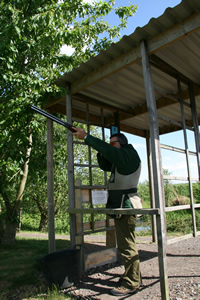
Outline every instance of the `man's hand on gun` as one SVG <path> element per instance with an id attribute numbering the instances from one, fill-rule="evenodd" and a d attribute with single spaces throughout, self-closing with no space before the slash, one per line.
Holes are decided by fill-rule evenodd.
<path id="1" fill-rule="evenodd" d="M 84 129 L 75 127 L 73 127 L 71 128 L 75 130 L 75 132 L 72 132 L 73 135 L 79 139 L 80 139 L 84 140 L 87 135 L 86 131 Z"/>

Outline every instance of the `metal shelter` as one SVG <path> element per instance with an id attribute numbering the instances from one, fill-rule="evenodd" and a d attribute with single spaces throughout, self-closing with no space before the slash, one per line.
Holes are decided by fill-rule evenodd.
<path id="1" fill-rule="evenodd" d="M 198 233 L 196 228 L 195 211 L 200 205 L 193 202 L 192 182 L 200 180 L 200 137 L 199 133 L 200 115 L 200 0 L 183 0 L 180 4 L 173 8 L 167 8 L 163 14 L 156 19 L 152 18 L 146 26 L 137 28 L 133 34 L 124 37 L 118 42 L 105 51 L 101 51 L 97 56 L 92 58 L 55 81 L 58 86 L 68 87 L 70 93 L 64 97 L 50 98 L 43 104 L 45 109 L 66 115 L 69 123 L 76 121 L 85 123 L 89 126 L 96 125 L 102 128 L 109 128 L 111 124 L 119 123 L 121 131 L 142 137 L 146 139 L 152 208 L 148 210 L 143 210 L 142 214 L 149 214 L 153 216 L 153 234 L 158 243 L 159 267 L 162 299 L 169 299 L 166 254 L 167 239 L 166 232 L 166 212 L 181 209 L 191 209 L 193 225 L 193 236 L 196 237 Z M 68 131 L 68 150 L 69 208 L 71 224 L 71 239 L 73 245 L 85 235 L 81 217 L 86 210 L 83 209 L 79 200 L 89 198 L 88 194 L 92 186 L 82 187 L 80 183 L 74 183 L 73 136 Z M 165 206 L 163 179 L 174 179 L 185 180 L 189 183 L 190 195 L 190 205 L 167 208 Z M 163 176 L 162 169 L 161 148 L 184 153 L 186 157 L 188 177 Z M 48 199 L 49 207 L 53 206 L 53 160 L 52 121 L 48 120 Z M 161 144 L 159 139 L 160 135 L 173 132 L 182 129 L 185 148 L 181 149 Z M 194 155 L 197 160 L 199 178 L 192 178 L 190 170 L 190 155 Z M 188 150 L 187 130 L 193 131 L 194 135 L 196 151 L 192 152 Z M 117 213 L 100 208 L 92 208 L 87 210 L 87 213 L 97 213 L 112 214 Z M 49 233 L 50 249 L 54 249 L 54 233 L 51 229 Z M 120 210 L 119 212 L 125 214 L 141 213 L 137 210 Z M 49 222 L 52 229 L 54 225 L 53 213 L 49 213 Z M 112 228 L 107 223 L 106 232 L 112 232 Z M 89 162 L 88 167 L 90 171 L 94 166 Z M 77 227 L 79 227 L 79 231 L 77 235 Z"/>

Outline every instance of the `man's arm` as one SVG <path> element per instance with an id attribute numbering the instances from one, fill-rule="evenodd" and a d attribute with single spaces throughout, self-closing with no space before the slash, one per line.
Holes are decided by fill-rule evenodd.
<path id="1" fill-rule="evenodd" d="M 98 152 L 97 157 L 98 163 L 101 169 L 105 171 L 111 171 L 112 163 L 103 156 L 101 152 L 102 152 L 102 148 L 104 151 L 105 146 L 109 145 L 107 144 L 108 143 L 102 142 L 106 144 L 103 144 L 103 146 L 100 139 L 96 139 L 95 142 L 95 144 L 99 144 L 95 146 L 98 147 L 98 150 L 96 147 L 96 149 Z M 80 128 L 76 128 L 76 132 L 73 133 L 73 135 L 77 137 L 79 139 L 86 140 L 87 136 L 87 134 L 85 130 Z M 94 144 L 92 147 L 95 149 Z M 99 148 L 100 146 L 101 148 L 100 150 Z M 100 140 L 100 144 L 99 142 Z"/>
<path id="2" fill-rule="evenodd" d="M 117 166 L 117 170 L 122 174 L 129 174 L 136 170 L 139 166 L 140 160 L 137 153 L 135 149 L 130 145 L 131 149 L 128 147 L 123 147 L 119 149 L 93 136 L 87 134 L 84 129 L 79 128 L 75 128 L 77 132 L 71 133 L 75 136 L 80 139 L 85 139 L 85 143 L 90 146 L 101 154 L 104 158 L 105 159 L 109 161 L 111 165 L 113 164 Z"/>
<path id="3" fill-rule="evenodd" d="M 112 167 L 112 163 L 111 163 L 99 153 L 98 152 L 97 157 L 98 163 L 100 168 L 105 171 L 109 171 L 110 172 Z"/>

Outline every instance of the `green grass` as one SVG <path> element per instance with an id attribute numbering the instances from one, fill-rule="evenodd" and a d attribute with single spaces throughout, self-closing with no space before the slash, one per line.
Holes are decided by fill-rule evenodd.
<path id="1" fill-rule="evenodd" d="M 45 280 L 41 275 L 40 265 L 38 260 L 47 254 L 48 254 L 48 239 L 40 239 L 26 238 L 17 237 L 16 245 L 14 246 L 5 247 L 1 246 L 0 249 L 0 298 L 2 300 L 13 299 L 59 299 L 58 297 L 52 298 L 51 297 L 53 293 L 59 293 L 56 290 L 52 291 L 48 291 L 48 287 Z M 65 249 L 70 247 L 70 242 L 67 240 L 56 240 L 56 250 L 60 250 Z M 41 294 L 45 294 L 45 296 L 37 296 Z M 17 295 L 21 295 L 18 298 Z M 66 297 L 62 299 L 67 299 Z"/>

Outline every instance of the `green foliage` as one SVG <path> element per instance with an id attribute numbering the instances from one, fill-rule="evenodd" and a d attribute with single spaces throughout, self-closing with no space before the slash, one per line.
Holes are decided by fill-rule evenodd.
<path id="1" fill-rule="evenodd" d="M 35 140 L 35 145 L 33 145 L 32 154 L 32 159 L 30 163 L 30 171 L 27 186 L 22 205 L 23 209 L 22 214 L 22 230 L 30 230 L 30 225 L 32 222 L 33 230 L 38 230 L 35 226 L 37 220 L 38 228 L 42 226 L 39 226 L 39 218 L 34 219 L 34 213 L 37 214 L 43 212 L 47 218 L 46 179 L 46 166 L 39 170 L 37 165 L 38 157 L 38 150 L 35 156 L 35 149 L 39 146 Z M 67 152 L 65 151 L 66 143 L 66 135 L 63 128 L 57 125 L 54 131 L 54 136 L 58 138 L 58 145 L 54 140 L 54 164 L 55 198 L 56 205 L 55 228 L 56 233 L 65 233 L 69 234 L 69 215 L 67 212 L 68 205 L 67 176 L 67 165 L 65 165 L 67 158 L 65 159 Z M 74 159 L 76 164 L 82 164 L 79 166 L 75 167 L 75 181 L 80 178 L 82 185 L 90 185 L 90 171 L 92 175 L 92 185 L 104 185 L 104 173 L 97 165 L 97 152 L 84 144 L 77 143 L 75 138 L 73 147 L 74 151 Z M 88 128 L 83 124 L 74 124 L 77 126 L 81 126 L 95 136 L 101 138 L 102 134 L 101 129 L 95 126 L 91 126 Z M 90 222 L 93 220 L 104 220 L 106 215 L 94 215 L 94 216 L 83 214 L 84 222 Z M 44 157 L 43 159 L 46 165 L 46 139 L 40 138 L 37 142 L 44 141 L 45 146 L 43 150 Z M 91 162 L 93 166 L 89 170 L 89 166 L 83 166 L 89 164 L 89 152 L 91 149 Z M 86 208 L 91 208 L 93 203 L 87 203 L 82 205 Z M 56 200 L 59 198 L 65 201 L 62 202 Z M 30 219 L 27 219 L 27 217 L 29 211 Z M 57 190 L 57 186 L 58 184 L 61 188 Z M 45 231 L 46 227 L 42 229 Z M 29 206 L 31 201 L 31 207 Z"/>
<path id="2" fill-rule="evenodd" d="M 187 234 L 192 233 L 192 218 L 191 211 L 189 210 L 183 210 L 181 211 L 169 212 L 166 214 L 167 226 L 167 230 L 169 233 L 172 232 L 178 232 L 183 234 Z M 200 211 L 198 210 L 196 210 L 196 218 L 197 230 L 200 230 Z"/>
<path id="3" fill-rule="evenodd" d="M 149 183 L 146 179 L 145 181 L 139 184 L 138 187 L 138 192 L 140 196 L 140 198 L 144 200 L 144 204 L 143 207 L 148 208 L 150 208 L 150 196 Z"/>
<path id="4" fill-rule="evenodd" d="M 39 117 L 41 118 L 40 125 L 41 123 L 41 128 L 35 136 L 35 139 L 32 148 L 32 152 L 31 159 L 29 165 L 29 176 L 27 181 L 27 185 L 22 204 L 22 217 L 23 219 L 23 214 L 28 212 L 34 214 L 40 213 L 41 217 L 38 227 L 40 231 L 45 231 L 47 224 L 47 143 L 45 127 L 42 123 L 46 123 L 46 121 L 43 117 Z M 67 166 L 67 153 L 66 149 L 67 145 L 67 138 L 66 129 L 58 124 L 54 124 L 54 191 L 55 211 L 55 215 L 61 217 L 66 214 L 68 206 L 68 189 Z"/>
<path id="5" fill-rule="evenodd" d="M 171 180 L 164 179 L 164 185 L 165 201 L 165 205 L 166 207 L 170 206 L 170 202 L 171 203 L 173 198 L 174 198 L 173 186 L 170 181 Z M 170 173 L 167 169 L 163 169 L 163 175 L 171 175 L 171 171 Z"/>
<path id="6" fill-rule="evenodd" d="M 183 184 L 178 184 L 174 185 L 174 188 L 177 194 L 181 196 L 184 196 L 189 198 L 190 197 L 189 184 L 187 183 Z M 194 200 L 195 203 L 200 203 L 200 183 L 198 182 L 192 184 Z"/>
<path id="7" fill-rule="evenodd" d="M 22 212 L 21 223 L 21 231 L 39 231 L 39 227 L 41 220 L 41 216 L 40 212 L 36 209 L 36 212 L 33 214 L 26 212 Z M 55 216 L 55 233 L 58 234 L 64 234 L 69 235 L 70 231 L 69 220 L 69 214 L 65 212 L 61 212 Z M 46 227 L 41 231 L 46 232 L 47 232 L 47 227 Z"/>
<path id="8" fill-rule="evenodd" d="M 195 213 L 196 221 L 197 231 L 200 231 L 200 209 L 198 208 L 199 209 L 195 209 Z"/>
<path id="9" fill-rule="evenodd" d="M 0 137 L 0 195 L 1 207 L 8 221 L 17 220 L 21 200 L 24 192 L 27 175 L 23 178 L 25 165 L 31 155 L 26 153 L 31 144 L 30 137 L 33 136 L 33 146 L 37 140 L 38 150 L 38 158 L 35 162 L 35 167 L 38 166 L 38 173 L 34 172 L 35 182 L 38 175 L 41 179 L 45 161 L 44 156 L 45 141 L 41 139 L 41 146 L 39 140 L 43 130 L 40 116 L 33 117 L 33 113 L 30 109 L 30 104 L 41 105 L 49 96 L 69 92 L 52 84 L 57 77 L 77 66 L 102 50 L 107 48 L 114 40 L 119 38 L 121 30 L 126 26 L 128 18 L 134 14 L 137 9 L 133 6 L 116 8 L 114 0 L 108 1 L 98 1 L 92 4 L 86 3 L 82 0 L 47 1 L 39 0 L 34 1 L 24 0 L 15 1 L 9 0 L 2 0 L 0 4 L 0 86 L 0 108 L 1 112 L 0 119 L 1 130 Z M 111 27 L 103 18 L 111 13 L 115 13 L 118 17 L 118 25 Z M 72 56 L 62 55 L 60 51 L 63 45 L 72 46 L 75 50 Z M 38 187 L 34 184 L 34 191 Z"/>
<path id="10" fill-rule="evenodd" d="M 41 131 L 41 135 L 34 142 L 32 149 L 32 158 L 29 165 L 30 170 L 27 185 L 22 204 L 22 209 L 21 230 L 34 230 L 47 231 L 47 192 L 46 163 L 47 165 L 46 156 L 46 136 L 45 132 Z M 68 205 L 68 190 L 67 165 L 66 136 L 66 129 L 56 124 L 54 127 L 54 188 L 55 210 L 55 229 L 56 233 L 65 233 L 69 234 L 69 214 L 67 213 Z M 85 164 L 89 165 L 89 155 L 88 157 L 89 150 L 87 145 L 74 142 L 74 151 L 75 163 L 83 165 Z M 75 169 L 75 179 L 81 179 L 83 185 L 90 185 L 90 173 L 88 167 L 78 166 Z M 105 184 L 103 171 L 98 167 L 91 167 L 92 179 L 92 184 L 100 185 Z M 101 131 L 98 127 L 90 126 L 90 130 L 91 134 L 97 137 L 101 137 Z M 96 156 L 97 152 L 93 150 L 91 153 L 91 160 L 92 164 L 97 165 L 97 160 Z M 105 215 L 95 215 L 93 219 L 98 220 L 105 219 Z M 92 220 L 90 215 L 84 215 L 84 222 L 88 222 Z M 90 202 L 86 207 L 93 207 Z M 82 124 L 81 126 L 87 130 L 86 126 Z M 33 216 L 38 216 L 40 214 L 41 218 L 35 217 Z M 43 120 L 43 117 L 41 117 L 41 124 Z M 37 157 L 41 155 L 41 160 Z M 78 123 L 76 126 L 80 126 Z"/>
<path id="11" fill-rule="evenodd" d="M 146 179 L 145 181 L 139 184 L 138 187 L 138 191 L 139 195 L 143 202 L 142 201 L 143 208 L 149 208 L 151 207 L 150 198 L 150 192 L 149 183 Z M 146 226 L 151 228 L 151 216 L 147 215 L 143 215 L 141 218 L 142 221 L 145 222 Z M 150 234 L 150 230 L 144 230 L 139 232 L 139 235 L 146 235 Z"/>
<path id="12" fill-rule="evenodd" d="M 22 208 L 21 225 L 21 230 L 26 231 L 38 231 L 39 229 L 40 220 L 40 216 L 39 212 L 37 212 L 33 213 L 24 211 L 23 210 Z"/>
<path id="13" fill-rule="evenodd" d="M 190 200 L 189 185 L 184 183 L 180 184 L 173 184 L 169 181 L 165 179 L 164 185 L 166 206 L 182 205 L 189 204 Z M 183 211 L 167 212 L 166 215 L 167 225 L 167 229 L 168 233 L 177 232 L 187 234 L 192 232 L 192 216 L 190 210 L 181 210 Z M 149 181 L 145 181 L 145 182 L 138 184 L 138 192 L 141 198 L 144 199 L 143 208 L 149 208 L 150 206 Z M 200 203 L 200 185 L 197 181 L 197 183 L 193 183 L 192 188 L 193 186 L 194 203 Z M 197 230 L 200 230 L 200 209 L 195 209 L 196 214 L 196 218 Z M 146 215 L 141 218 L 147 223 L 147 226 L 151 226 L 151 217 Z M 169 175 L 169 173 L 166 169 L 164 174 Z"/>
<path id="14" fill-rule="evenodd" d="M 193 183 L 192 187 L 193 185 L 193 193 L 195 201 L 195 203 L 200 203 L 200 182 L 195 182 L 197 183 Z"/>

